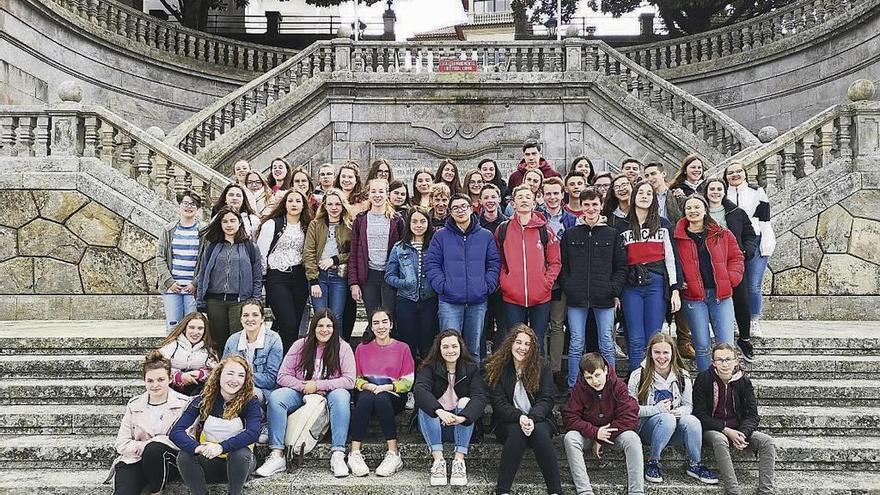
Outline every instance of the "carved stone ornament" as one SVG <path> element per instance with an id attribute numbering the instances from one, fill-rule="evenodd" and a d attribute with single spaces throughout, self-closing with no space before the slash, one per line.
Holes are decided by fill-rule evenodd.
<path id="1" fill-rule="evenodd" d="M 501 128 L 505 125 L 499 122 L 479 123 L 465 123 L 441 122 L 414 122 L 410 125 L 414 128 L 429 129 L 443 139 L 451 139 L 457 135 L 465 139 L 472 139 L 484 131 L 493 128 Z"/>
<path id="2" fill-rule="evenodd" d="M 52 154 L 58 156 L 70 156 L 75 154 L 75 137 L 76 127 L 73 118 L 63 117 L 62 118 L 56 117 L 52 123 L 53 128 L 52 133 Z"/>

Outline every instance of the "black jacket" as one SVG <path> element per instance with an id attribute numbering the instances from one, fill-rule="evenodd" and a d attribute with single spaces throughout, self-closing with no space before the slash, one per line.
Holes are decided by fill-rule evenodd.
<path id="1" fill-rule="evenodd" d="M 747 213 L 731 201 L 725 198 L 722 203 L 725 209 L 725 219 L 727 224 L 727 228 L 733 233 L 744 255 L 744 259 L 748 260 L 752 258 L 756 251 L 756 234 L 754 230 L 750 219 Z"/>
<path id="2" fill-rule="evenodd" d="M 502 371 L 497 383 L 489 388 L 489 394 L 493 412 L 493 422 L 497 425 L 504 423 L 518 423 L 520 416 L 525 413 L 514 405 L 514 390 L 516 382 L 516 373 L 512 360 Z M 541 375 L 538 389 L 535 394 L 527 393 L 532 406 L 527 416 L 535 422 L 548 421 L 553 424 L 552 412 L 555 404 L 555 387 L 553 382 L 552 373 L 546 363 L 541 363 Z"/>
<path id="3" fill-rule="evenodd" d="M 562 266 L 558 280 L 567 298 L 567 305 L 581 307 L 590 306 L 600 308 L 610 308 L 614 306 L 613 298 L 619 296 L 626 281 L 628 268 L 626 254 L 622 238 L 615 228 L 603 225 L 591 227 L 580 224 L 566 230 L 561 241 L 561 252 Z"/>
<path id="4" fill-rule="evenodd" d="M 716 382 L 723 387 L 715 372 L 713 367 L 697 375 L 693 387 L 693 415 L 700 420 L 703 430 L 724 431 L 724 421 L 713 417 L 713 411 L 715 407 L 716 396 L 714 392 Z M 748 378 L 741 371 L 737 371 L 726 385 L 734 391 L 734 404 L 740 424 L 738 429 L 748 438 L 756 431 L 759 421 L 757 402 L 753 386 Z"/>
<path id="5" fill-rule="evenodd" d="M 456 395 L 460 398 L 469 397 L 469 402 L 459 414 L 467 419 L 464 425 L 469 425 L 478 420 L 483 413 L 487 400 L 484 382 L 476 363 L 459 360 L 456 367 L 456 375 L 454 388 Z M 415 400 L 416 406 L 432 417 L 437 417 L 436 410 L 442 408 L 438 400 L 445 392 L 448 386 L 447 370 L 443 362 L 431 366 L 427 366 L 419 371 L 412 389 Z"/>

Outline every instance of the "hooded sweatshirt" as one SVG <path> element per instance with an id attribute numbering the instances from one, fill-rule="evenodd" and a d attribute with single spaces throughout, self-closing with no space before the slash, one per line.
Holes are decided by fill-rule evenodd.
<path id="1" fill-rule="evenodd" d="M 508 190 L 511 191 L 522 183 L 525 174 L 528 169 L 526 165 L 524 158 L 517 166 L 517 170 L 512 173 L 508 181 Z M 538 169 L 542 172 L 545 179 L 551 177 L 562 177 L 544 158 L 540 158 Z"/>
<path id="2" fill-rule="evenodd" d="M 655 405 L 661 400 L 672 399 L 672 409 L 680 409 L 682 416 L 691 414 L 693 409 L 692 386 L 687 370 L 682 369 L 683 390 L 679 385 L 678 375 L 672 370 L 665 378 L 659 373 L 654 371 L 651 385 L 644 404 L 639 403 L 639 418 L 647 418 L 658 414 L 662 411 Z M 628 384 L 629 394 L 638 401 L 638 392 L 641 384 L 642 374 L 647 362 L 643 361 L 640 368 L 631 373 Z"/>
<path id="3" fill-rule="evenodd" d="M 599 428 L 609 424 L 618 430 L 611 433 L 611 440 L 616 439 L 622 432 L 636 429 L 638 425 L 639 408 L 635 399 L 630 395 L 626 384 L 618 378 L 613 368 L 606 363 L 608 374 L 605 386 L 600 392 L 588 385 L 580 373 L 569 400 L 562 409 L 562 417 L 566 429 L 579 431 L 585 437 L 596 440 Z"/>
<path id="4" fill-rule="evenodd" d="M 500 277 L 500 286 L 504 302 L 529 307 L 549 302 L 552 294 L 552 288 L 561 269 L 561 255 L 559 242 L 543 215 L 533 212 L 527 224 L 524 227 L 516 217 L 509 220 L 503 245 L 496 229 L 496 240 L 499 252 L 503 253 Z M 546 228 L 548 244 L 545 248 L 541 243 L 540 227 Z"/>

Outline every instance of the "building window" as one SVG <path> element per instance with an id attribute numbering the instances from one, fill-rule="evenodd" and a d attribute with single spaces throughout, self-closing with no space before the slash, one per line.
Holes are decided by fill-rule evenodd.
<path id="1" fill-rule="evenodd" d="M 505 12 L 511 11 L 511 0 L 473 0 L 474 6 L 474 13 L 482 13 Z"/>

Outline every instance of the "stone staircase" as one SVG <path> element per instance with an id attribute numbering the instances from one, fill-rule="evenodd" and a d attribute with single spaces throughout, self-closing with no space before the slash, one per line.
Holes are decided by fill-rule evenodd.
<path id="1" fill-rule="evenodd" d="M 114 455 L 113 441 L 127 399 L 144 391 L 138 370 L 141 355 L 156 345 L 165 331 L 159 320 L 124 321 L 8 322 L 0 327 L 0 414 L 0 494 L 24 493 L 83 494 L 111 493 L 111 486 L 102 484 Z M 760 403 L 761 428 L 778 439 L 777 494 L 880 494 L 880 367 L 880 322 L 767 321 L 763 338 L 757 340 L 757 361 L 750 366 Z M 379 483 L 372 477 L 335 480 L 326 467 L 330 456 L 329 445 L 323 442 L 306 458 L 303 468 L 292 468 L 288 474 L 249 482 L 245 492 L 267 494 L 295 493 L 314 494 L 442 493 L 425 487 L 429 461 L 420 434 L 409 427 L 409 412 L 399 417 L 405 472 Z M 500 450 L 489 435 L 483 443 L 472 446 L 469 463 L 470 486 L 463 493 L 492 493 Z M 664 456 L 666 483 L 648 488 L 651 494 L 696 494 L 720 492 L 682 476 L 683 452 L 671 448 Z M 611 452 L 604 461 L 588 460 L 598 494 L 623 493 L 625 481 L 622 459 Z M 517 493 L 544 493 L 543 483 L 529 455 L 518 478 Z M 734 455 L 744 486 L 754 486 L 754 459 L 746 455 Z M 367 441 L 364 450 L 369 465 L 377 465 L 385 446 L 377 436 Z M 565 480 L 570 482 L 560 437 L 558 452 Z M 172 484 L 167 493 L 187 493 L 181 484 Z M 256 448 L 260 458 L 266 455 L 265 447 Z"/>

